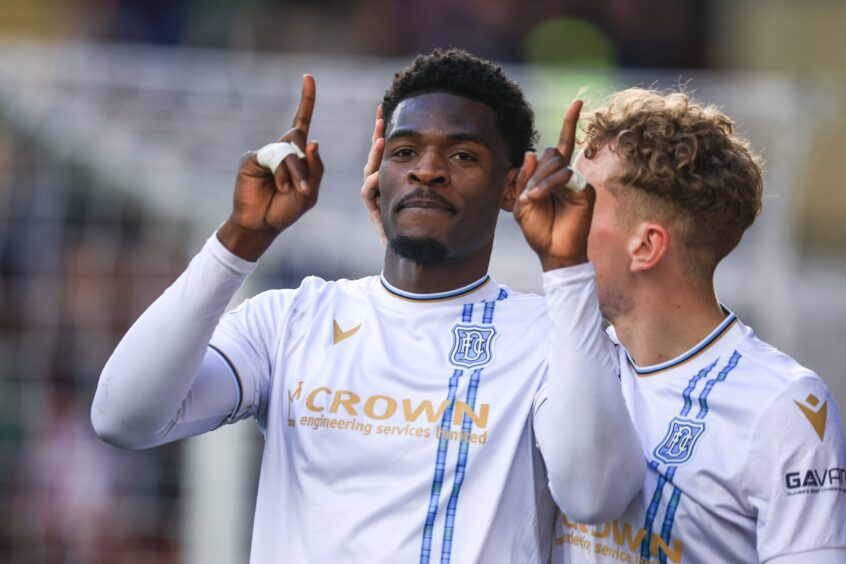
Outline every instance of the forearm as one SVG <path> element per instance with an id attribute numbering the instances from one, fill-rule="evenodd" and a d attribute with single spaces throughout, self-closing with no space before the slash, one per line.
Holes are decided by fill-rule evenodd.
<path id="1" fill-rule="evenodd" d="M 604 331 L 595 290 L 595 275 L 592 265 L 586 264 L 545 273 L 544 283 L 550 319 L 548 392 L 546 401 L 538 408 L 534 423 L 535 433 L 548 469 L 551 491 L 561 510 L 573 520 L 595 524 L 620 515 L 642 485 L 645 475 L 645 461 L 639 440 L 622 396 L 614 348 Z"/>
<path id="2" fill-rule="evenodd" d="M 254 265 L 227 253 L 216 239 L 212 237 L 173 285 L 166 290 L 135 323 L 123 338 L 103 369 L 92 406 L 92 423 L 99 436 L 108 442 L 126 448 L 142 448 L 212 428 L 217 425 L 237 401 L 237 392 L 223 362 L 208 353 L 208 345 L 216 326 L 228 303 Z M 174 430 L 179 423 L 186 428 Z"/>

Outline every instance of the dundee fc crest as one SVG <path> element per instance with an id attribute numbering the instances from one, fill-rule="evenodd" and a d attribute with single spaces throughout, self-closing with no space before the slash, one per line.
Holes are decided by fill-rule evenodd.
<path id="1" fill-rule="evenodd" d="M 453 342 L 450 358 L 451 365 L 469 370 L 484 366 L 492 360 L 493 354 L 492 347 L 496 332 L 492 326 L 481 326 L 465 324 L 457 324 L 452 328 Z"/>
<path id="2" fill-rule="evenodd" d="M 695 448 L 706 429 L 705 423 L 701 421 L 675 417 L 671 422 L 664 438 L 654 451 L 654 457 L 666 464 L 677 465 L 685 463 L 692 457 Z"/>

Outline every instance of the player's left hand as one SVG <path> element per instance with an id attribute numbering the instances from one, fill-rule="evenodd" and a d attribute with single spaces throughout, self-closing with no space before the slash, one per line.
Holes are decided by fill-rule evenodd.
<path id="1" fill-rule="evenodd" d="M 528 243 L 539 256 L 544 271 L 565 267 L 587 262 L 587 242 L 595 199 L 595 190 L 589 184 L 578 193 L 566 187 L 574 173 L 569 165 L 575 145 L 576 128 L 582 106 L 582 100 L 575 100 L 566 113 L 557 147 L 547 148 L 539 162 L 535 153 L 527 153 L 522 167 L 516 181 L 518 197 L 514 209 L 514 216 L 521 228 Z"/>
<path id="2" fill-rule="evenodd" d="M 383 110 L 381 104 L 377 107 L 376 119 L 371 140 L 371 146 L 366 164 L 363 170 L 364 183 L 361 189 L 360 194 L 368 212 L 369 217 L 379 238 L 383 245 L 387 243 L 387 239 L 381 219 L 380 205 L 381 201 L 378 180 L 379 167 L 384 154 L 385 140 L 384 136 L 385 128 Z"/>

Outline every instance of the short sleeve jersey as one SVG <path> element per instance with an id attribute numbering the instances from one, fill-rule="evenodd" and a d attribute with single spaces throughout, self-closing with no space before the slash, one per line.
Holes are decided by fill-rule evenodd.
<path id="1" fill-rule="evenodd" d="M 644 487 L 619 519 L 593 526 L 577 523 L 561 513 L 557 515 L 553 563 L 675 563 L 696 564 L 764 562 L 777 556 L 823 548 L 846 547 L 846 448 L 839 413 L 822 379 L 758 338 L 731 313 L 704 341 L 677 359 L 652 367 L 637 367 L 622 346 L 618 347 L 622 387 L 649 466 Z"/>
<path id="2" fill-rule="evenodd" d="M 402 293 L 377 276 L 359 280 L 330 282 L 308 277 L 297 290 L 266 291 L 223 317 L 210 344 L 227 359 L 240 384 L 241 403 L 233 420 L 251 415 L 257 419 L 265 437 L 251 552 L 251 562 L 445 562 L 478 563 L 499 562 L 546 563 L 551 546 L 554 506 L 548 490 L 546 473 L 532 434 L 532 415 L 545 397 L 547 309 L 543 297 L 516 293 L 487 279 L 450 293 L 423 296 Z"/>

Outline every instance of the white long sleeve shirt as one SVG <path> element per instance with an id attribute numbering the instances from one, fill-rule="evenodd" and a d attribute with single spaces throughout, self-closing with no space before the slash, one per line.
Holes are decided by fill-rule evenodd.
<path id="1" fill-rule="evenodd" d="M 616 564 L 620 562 L 671 564 L 744 564 L 762 562 L 770 564 L 833 564 L 846 562 L 846 443 L 838 410 L 824 382 L 817 375 L 755 336 L 732 312 L 706 338 L 677 358 L 653 367 L 636 366 L 622 345 L 618 350 L 623 392 L 635 421 L 643 451 L 650 462 L 642 489 L 618 518 L 588 527 L 562 509 L 557 519 L 554 564 Z"/>
<path id="2" fill-rule="evenodd" d="M 92 423 L 103 438 L 123 447 L 142 448 L 201 433 L 248 416 L 256 418 L 265 438 L 251 553 L 251 562 L 547 562 L 552 541 L 554 502 L 585 521 L 600 521 L 620 514 L 644 481 L 645 461 L 621 393 L 609 344 L 601 330 L 590 264 L 544 274 L 546 297 L 518 293 L 488 279 L 443 294 L 413 295 L 392 287 L 381 277 L 331 282 L 307 277 L 298 289 L 264 292 L 223 316 L 223 309 L 254 265 L 233 255 L 213 236 L 181 277 L 145 313 L 128 332 L 104 368 L 92 410 Z"/>

